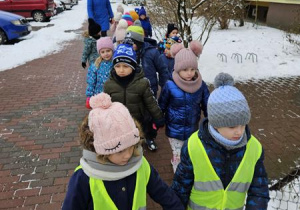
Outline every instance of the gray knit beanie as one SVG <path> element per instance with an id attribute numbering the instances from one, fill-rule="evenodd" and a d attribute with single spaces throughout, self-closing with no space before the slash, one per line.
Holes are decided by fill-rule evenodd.
<path id="1" fill-rule="evenodd" d="M 209 122 L 212 126 L 216 128 L 223 127 L 234 127 L 240 125 L 245 125 L 249 123 L 251 116 L 250 110 L 246 99 L 242 93 L 238 89 L 234 87 L 234 80 L 232 76 L 226 73 L 221 73 L 216 76 L 214 82 L 215 90 L 211 93 L 209 97 L 207 106 L 208 118 Z"/>

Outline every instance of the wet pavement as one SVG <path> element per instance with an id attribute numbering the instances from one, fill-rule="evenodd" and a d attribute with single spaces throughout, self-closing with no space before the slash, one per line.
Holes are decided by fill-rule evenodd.
<path id="1" fill-rule="evenodd" d="M 67 43 L 63 51 L 27 63 L 11 70 L 0 72 L 0 205 L 0 209 L 60 209 L 66 190 L 69 179 L 78 163 L 81 155 L 81 149 L 79 145 L 78 126 L 88 111 L 85 107 L 85 80 L 87 71 L 81 68 L 81 55 L 83 44 L 79 35 L 77 40 Z M 252 112 L 252 118 L 250 124 L 251 131 L 263 144 L 265 151 L 265 164 L 271 181 L 283 177 L 290 172 L 295 165 L 299 165 L 300 151 L 300 77 L 293 77 L 289 78 L 273 78 L 269 80 L 255 80 L 236 84 L 246 97 Z M 171 156 L 171 149 L 162 129 L 157 137 L 158 151 L 153 153 L 145 149 L 145 155 L 158 171 L 162 178 L 170 185 L 173 175 L 170 162 Z M 148 198 L 148 209 L 159 209 L 161 208 Z"/>

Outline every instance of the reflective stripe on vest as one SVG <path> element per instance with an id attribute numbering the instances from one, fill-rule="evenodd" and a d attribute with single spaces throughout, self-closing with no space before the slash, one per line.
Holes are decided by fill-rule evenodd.
<path id="1" fill-rule="evenodd" d="M 247 193 L 253 178 L 255 166 L 257 161 L 260 157 L 262 152 L 262 147 L 258 140 L 252 135 L 246 146 L 244 156 L 231 181 L 225 190 L 221 181 L 214 169 L 210 161 L 203 145 L 198 136 L 198 132 L 196 132 L 188 139 L 188 150 L 191 161 L 193 165 L 194 181 L 194 185 L 191 192 L 188 207 L 188 209 L 207 210 L 241 210 L 243 209 Z"/>
<path id="2" fill-rule="evenodd" d="M 146 195 L 147 185 L 150 177 L 151 171 L 150 166 L 147 160 L 143 157 L 142 162 L 143 160 L 141 167 L 137 170 L 136 177 L 136 183 L 134 195 L 133 202 L 132 210 L 146 210 Z M 102 209 L 117 210 L 117 208 L 113 201 L 111 199 L 107 192 L 103 182 L 102 180 L 90 177 L 89 179 L 90 189 L 93 199 L 94 209 L 97 210 Z M 83 167 L 79 166 L 74 170 L 76 171 Z"/>

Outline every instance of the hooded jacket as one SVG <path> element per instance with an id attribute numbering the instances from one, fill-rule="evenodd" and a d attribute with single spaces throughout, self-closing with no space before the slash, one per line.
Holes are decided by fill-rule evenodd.
<path id="1" fill-rule="evenodd" d="M 163 87 L 169 77 L 168 69 L 166 64 L 162 62 L 160 62 L 159 58 L 160 54 L 156 48 L 157 44 L 155 40 L 148 38 L 144 38 L 145 41 L 141 50 L 141 54 L 142 68 L 144 72 L 146 78 L 148 78 L 150 82 L 151 86 L 151 88 L 155 94 L 157 93 L 158 89 L 158 84 L 162 87 Z M 157 72 L 159 75 L 159 81 L 157 78 Z"/>
<path id="2" fill-rule="evenodd" d="M 128 109 L 130 113 L 134 118 L 141 123 L 147 110 L 155 120 L 160 120 L 164 117 L 151 90 L 149 82 L 144 76 L 143 72 L 140 68 L 136 68 L 134 77 L 132 81 L 128 85 L 124 87 L 117 79 L 115 75 L 116 74 L 114 68 L 112 71 L 109 78 L 104 85 L 104 92 L 110 95 L 112 99 L 112 102 L 119 102 L 125 105 Z"/>

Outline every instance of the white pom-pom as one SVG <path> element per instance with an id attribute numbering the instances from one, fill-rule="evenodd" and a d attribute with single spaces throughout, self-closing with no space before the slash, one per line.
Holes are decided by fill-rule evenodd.
<path id="1" fill-rule="evenodd" d="M 225 85 L 234 86 L 234 80 L 232 76 L 230 74 L 221 72 L 222 73 L 220 73 L 215 77 L 214 82 L 214 87 L 217 88 L 221 86 L 227 86 Z"/>
<path id="2" fill-rule="evenodd" d="M 125 19 L 121 19 L 118 24 L 117 26 L 117 30 L 122 28 L 123 29 L 127 29 L 128 25 L 127 21 Z"/>

